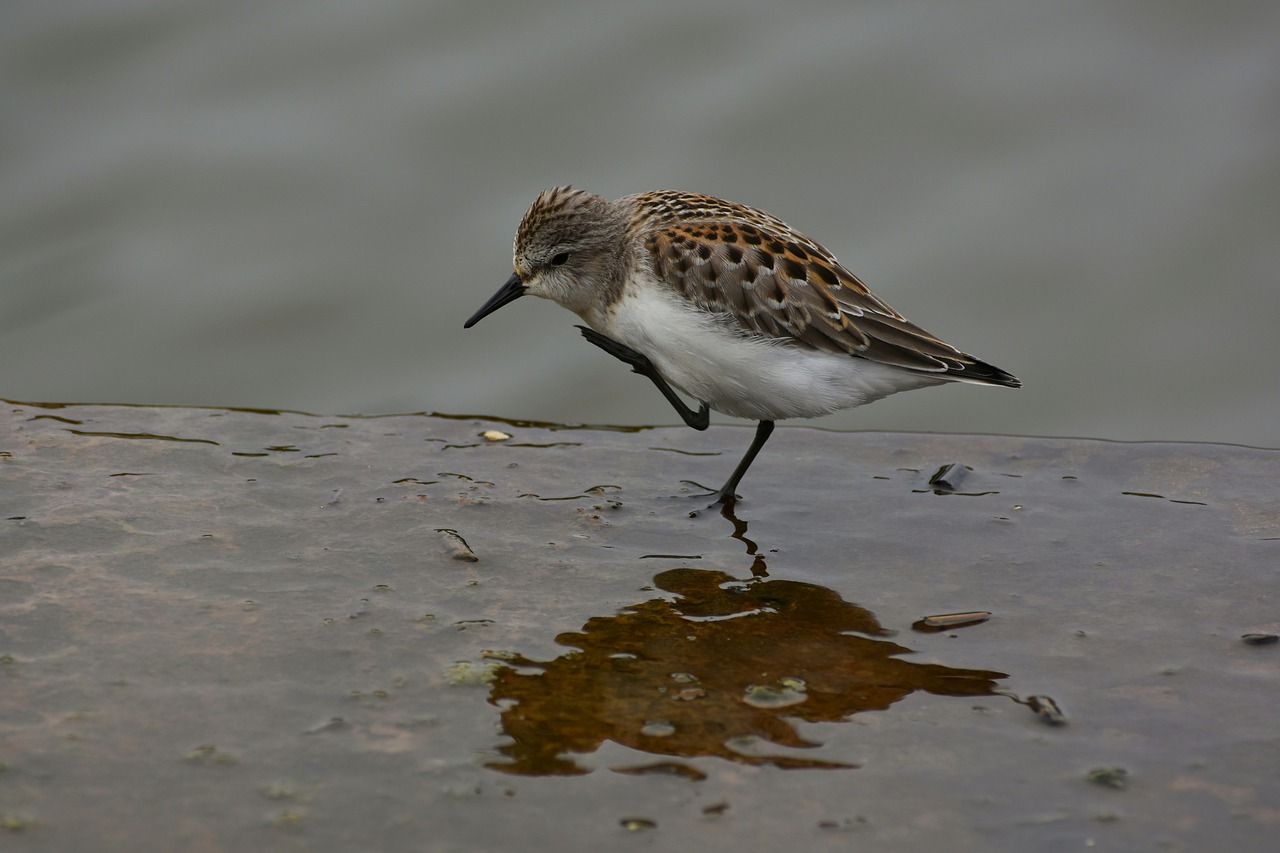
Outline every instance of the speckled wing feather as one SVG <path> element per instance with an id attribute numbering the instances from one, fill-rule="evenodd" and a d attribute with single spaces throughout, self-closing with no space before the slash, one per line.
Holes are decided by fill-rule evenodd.
<path id="1" fill-rule="evenodd" d="M 877 297 L 827 249 L 763 211 L 711 197 L 670 191 L 656 191 L 632 197 L 637 211 L 631 227 L 642 234 L 657 277 L 704 310 L 727 313 L 752 332 L 766 337 L 792 339 L 821 351 L 843 353 L 915 371 L 990 384 L 1018 385 L 1016 378 L 957 349 L 916 326 Z"/>

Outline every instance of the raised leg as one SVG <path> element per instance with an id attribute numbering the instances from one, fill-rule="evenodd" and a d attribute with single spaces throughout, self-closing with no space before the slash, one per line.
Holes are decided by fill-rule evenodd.
<path id="1" fill-rule="evenodd" d="M 632 371 L 650 379 L 673 406 L 687 425 L 698 430 L 706 430 L 709 425 L 709 407 L 704 401 L 696 412 L 689 407 L 669 385 L 646 356 L 614 340 L 580 324 L 578 328 L 586 340 L 632 367 Z M 736 484 L 736 478 L 732 482 Z"/>
<path id="2" fill-rule="evenodd" d="M 755 436 L 749 448 L 728 480 L 720 490 L 717 503 L 723 503 L 737 499 L 736 489 L 740 481 L 770 436 L 775 426 L 774 421 L 768 420 L 762 420 L 758 424 Z"/>

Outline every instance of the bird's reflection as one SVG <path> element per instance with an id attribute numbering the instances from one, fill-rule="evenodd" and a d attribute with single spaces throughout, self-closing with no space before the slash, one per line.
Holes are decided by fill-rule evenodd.
<path id="1" fill-rule="evenodd" d="M 764 557 L 760 552 L 759 545 L 752 539 L 747 536 L 748 522 L 735 515 L 735 501 L 726 501 L 719 508 L 720 515 L 731 524 L 733 531 L 730 535 L 732 539 L 739 541 L 745 546 L 747 555 L 754 559 L 750 567 L 751 574 L 755 578 L 762 578 L 768 575 L 766 562 Z"/>
<path id="2" fill-rule="evenodd" d="M 856 766 L 849 763 L 778 751 L 776 747 L 815 749 L 822 745 L 800 736 L 793 721 L 835 722 L 864 711 L 882 710 L 916 691 L 949 696 L 991 696 L 1004 673 L 915 663 L 900 658 L 912 650 L 884 638 L 890 635 L 870 611 L 817 584 L 759 577 L 742 582 L 721 571 L 677 568 L 656 575 L 654 584 L 675 598 L 656 598 L 626 607 L 616 615 L 592 618 L 579 632 L 560 634 L 556 641 L 573 650 L 551 661 L 508 657 L 492 686 L 490 701 L 502 708 L 502 728 L 511 741 L 499 748 L 505 760 L 488 765 L 504 772 L 534 775 L 587 773 L 573 755 L 591 753 L 607 740 L 653 754 L 675 757 L 717 756 L 731 761 L 787 767 L 828 768 Z M 653 766 L 670 771 L 671 762 Z M 745 524 L 735 537 L 745 539 Z"/>

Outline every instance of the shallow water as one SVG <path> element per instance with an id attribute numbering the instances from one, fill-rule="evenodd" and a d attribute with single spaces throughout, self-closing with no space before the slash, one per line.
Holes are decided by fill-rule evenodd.
<path id="1" fill-rule="evenodd" d="M 448 411 L 591 423 L 672 423 L 676 418 L 654 390 L 579 339 L 562 309 L 525 299 L 464 334 L 460 323 L 508 276 L 514 224 L 539 188 L 568 181 L 613 196 L 659 186 L 706 191 L 772 210 L 824 242 L 889 302 L 928 329 L 1025 379 L 1020 393 L 958 387 L 905 395 L 821 421 L 821 426 L 1223 441 L 1277 446 L 1280 274 L 1276 40 L 1280 8 L 1267 4 L 925 2 L 909 4 L 658 2 L 603 12 L 593 4 L 342 3 L 50 2 L 6 8 L 0 34 L 0 365 L 0 392 L 17 399 L 235 405 L 331 412 Z"/>
<path id="2" fill-rule="evenodd" d="M 608 431 L 425 416 L 352 418 L 179 408 L 3 405 L 0 423 L 0 847 L 16 850 L 614 850 L 633 830 L 658 850 L 848 850 L 854 837 L 879 850 L 1265 850 L 1274 840 L 1280 789 L 1275 713 L 1280 647 L 1242 639 L 1280 632 L 1274 602 L 1279 452 L 1229 446 L 780 430 L 752 469 L 733 511 L 688 514 L 709 500 L 682 479 L 720 480 L 750 437 L 750 429 Z M 952 461 L 967 468 L 960 492 L 939 490 L 930 475 Z M 924 617 L 975 616 L 933 631 Z"/>

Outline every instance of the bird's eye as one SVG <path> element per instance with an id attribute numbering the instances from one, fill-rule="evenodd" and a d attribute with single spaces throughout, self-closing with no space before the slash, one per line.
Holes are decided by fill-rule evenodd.
<path id="1" fill-rule="evenodd" d="M 560 266 L 565 264 L 569 260 L 570 254 L 567 252 L 560 252 L 552 257 L 550 263 L 554 266 Z"/>

